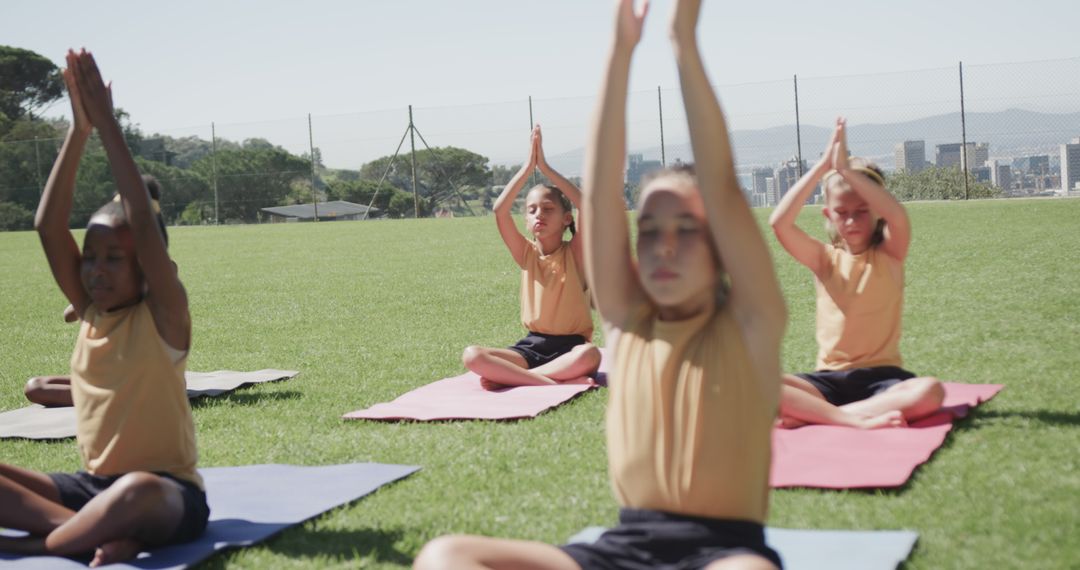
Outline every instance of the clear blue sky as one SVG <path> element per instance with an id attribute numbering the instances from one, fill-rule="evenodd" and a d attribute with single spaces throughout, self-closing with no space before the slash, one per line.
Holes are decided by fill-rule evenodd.
<path id="1" fill-rule="evenodd" d="M 551 0 L 530 2 L 507 0 L 381 0 L 308 2 L 205 0 L 166 3 L 125 1 L 5 0 L 0 8 L 0 43 L 34 50 L 60 64 L 67 47 L 85 46 L 96 53 L 104 74 L 114 80 L 115 100 L 148 132 L 209 135 L 207 125 L 214 120 L 227 136 L 274 136 L 273 120 L 290 126 L 289 148 L 306 146 L 306 113 L 317 116 L 316 146 L 340 147 L 326 155 L 345 163 L 346 139 L 361 140 L 363 136 L 332 131 L 333 116 L 381 110 L 376 147 L 391 153 L 404 126 L 404 107 L 440 108 L 443 115 L 498 116 L 505 109 L 477 104 L 511 102 L 515 107 L 514 129 L 529 125 L 518 109 L 529 95 L 556 108 L 565 97 L 566 120 L 582 124 L 596 89 L 611 32 L 612 2 L 605 0 Z M 725 2 L 706 0 L 699 34 L 712 80 L 721 85 L 767 82 L 789 82 L 792 74 L 807 78 L 946 68 L 961 60 L 967 65 L 1080 57 L 1075 28 L 1080 19 L 1080 2 L 1069 0 L 1002 1 L 998 0 L 869 0 Z M 638 48 L 631 80 L 632 91 L 677 86 L 665 30 L 671 1 L 655 1 L 642 46 Z M 442 145 L 454 130 L 495 131 L 508 129 L 504 124 L 456 126 L 427 119 L 433 145 Z M 561 147 L 580 146 L 580 129 L 570 129 Z M 351 152 L 360 160 L 377 151 L 358 142 Z M 67 114 L 66 103 L 57 103 L 49 113 Z M 729 115 L 740 113 L 735 100 L 727 102 Z M 486 149 L 493 159 L 503 158 L 498 150 Z"/>

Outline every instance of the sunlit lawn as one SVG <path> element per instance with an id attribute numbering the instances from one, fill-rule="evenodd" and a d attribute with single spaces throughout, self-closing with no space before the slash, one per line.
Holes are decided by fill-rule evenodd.
<path id="1" fill-rule="evenodd" d="M 489 218 L 170 229 L 173 254 L 189 292 L 195 328 L 190 370 L 282 368 L 302 371 L 295 380 L 250 388 L 194 404 L 202 466 L 266 463 L 323 464 L 370 461 L 421 465 L 420 473 L 283 534 L 264 545 L 212 558 L 209 567 L 251 568 L 299 566 L 406 567 L 425 541 L 444 533 L 463 532 L 560 542 L 586 525 L 614 523 L 617 508 L 608 487 L 603 429 L 605 392 L 596 390 L 536 419 L 509 423 L 451 422 L 430 424 L 343 422 L 338 416 L 462 370 L 458 356 L 465 344 L 507 345 L 522 335 L 518 318 L 518 273 Z M 909 204 L 915 235 L 908 266 L 903 351 L 908 368 L 950 380 L 1007 384 L 1005 392 L 961 422 L 940 451 L 901 490 L 882 492 L 783 490 L 772 494 L 771 525 L 797 528 L 914 529 L 921 538 L 907 568 L 1076 568 L 1080 555 L 1080 301 L 1080 199 Z M 0 409 L 22 407 L 21 385 L 32 374 L 65 373 L 76 329 L 60 321 L 65 301 L 54 284 L 34 233 L 0 233 Z M 786 370 L 804 370 L 813 365 L 813 290 L 809 274 L 780 252 L 770 233 L 769 239 L 792 317 L 784 349 Z M 52 443 L 0 440 L 0 460 L 41 470 L 73 470 L 79 467 L 73 440 Z M 819 214 L 807 210 L 801 220 L 809 230 L 821 236 Z"/>

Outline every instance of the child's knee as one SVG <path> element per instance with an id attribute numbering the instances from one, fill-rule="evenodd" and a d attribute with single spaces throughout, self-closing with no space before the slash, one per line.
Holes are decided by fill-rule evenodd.
<path id="1" fill-rule="evenodd" d="M 943 385 L 939 379 L 935 377 L 925 377 L 918 379 L 922 381 L 922 387 L 923 397 L 928 401 L 940 406 L 944 400 L 945 392 Z"/>
<path id="2" fill-rule="evenodd" d="M 45 379 L 41 377 L 33 377 L 27 381 L 24 387 L 24 393 L 27 398 L 32 398 L 32 396 L 44 388 Z"/>
<path id="3" fill-rule="evenodd" d="M 445 535 L 428 542 L 421 550 L 414 562 L 413 568 L 417 570 L 435 570 L 455 568 L 470 557 L 470 537 L 459 535 Z"/>
<path id="4" fill-rule="evenodd" d="M 116 504 L 128 507 L 154 509 L 160 508 L 166 502 L 170 488 L 170 484 L 160 476 L 147 472 L 133 472 L 120 477 L 109 489 L 114 489 Z"/>
<path id="5" fill-rule="evenodd" d="M 573 350 L 578 353 L 578 356 L 581 362 L 588 364 L 591 369 L 599 368 L 602 356 L 600 350 L 594 345 L 590 343 L 576 346 Z"/>
<path id="6" fill-rule="evenodd" d="M 473 365 L 483 360 L 486 356 L 486 353 L 482 346 L 470 345 L 465 348 L 462 354 L 462 362 L 466 367 L 471 369 Z"/>

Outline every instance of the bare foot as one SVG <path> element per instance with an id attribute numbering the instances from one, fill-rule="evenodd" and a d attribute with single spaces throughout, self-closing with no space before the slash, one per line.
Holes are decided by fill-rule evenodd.
<path id="1" fill-rule="evenodd" d="M 578 385 L 582 384 L 589 385 L 597 385 L 594 379 L 590 377 L 586 376 L 581 377 L 567 380 L 556 381 L 560 384 L 574 384 Z"/>
<path id="2" fill-rule="evenodd" d="M 863 429 L 873 429 L 899 427 L 906 427 L 907 425 L 902 413 L 898 410 L 894 410 L 875 416 L 866 416 L 862 418 L 860 423 L 856 427 Z"/>
<path id="3" fill-rule="evenodd" d="M 481 387 L 485 390 L 492 391 L 499 390 L 509 387 L 506 385 L 500 384 L 486 378 L 480 377 L 480 383 Z"/>
<path id="4" fill-rule="evenodd" d="M 92 567 L 96 567 L 132 559 L 136 557 L 141 550 L 141 544 L 137 541 L 131 538 L 124 538 L 105 543 L 97 548 L 93 559 L 88 566 Z"/>
<path id="5" fill-rule="evenodd" d="M 807 422 L 787 416 L 780 416 L 774 423 L 775 427 L 782 429 L 793 429 L 807 425 Z"/>

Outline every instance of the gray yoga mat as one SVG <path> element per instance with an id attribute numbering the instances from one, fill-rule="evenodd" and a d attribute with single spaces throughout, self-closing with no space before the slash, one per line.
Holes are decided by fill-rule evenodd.
<path id="1" fill-rule="evenodd" d="M 48 408 L 38 405 L 32 405 L 22 408 L 0 413 L 0 439 L 9 438 L 40 439 L 60 439 L 74 437 L 76 433 L 76 419 L 73 407 Z M 200 397 L 213 397 L 229 392 L 245 385 L 283 380 L 296 376 L 299 372 L 286 370 L 264 369 L 263 370 L 242 372 L 224 370 L 204 373 L 187 371 L 186 376 L 188 397 L 192 399 Z"/>
<path id="2" fill-rule="evenodd" d="M 767 527 L 766 532 L 766 542 L 781 555 L 785 570 L 894 570 L 908 557 L 918 538 L 918 533 L 911 531 L 798 530 Z M 589 527 L 568 539 L 569 543 L 594 543 L 607 528 L 601 527 Z"/>
<path id="3" fill-rule="evenodd" d="M 107 568 L 179 569 L 194 565 L 222 549 L 248 546 L 267 539 L 286 528 L 317 516 L 331 509 L 356 500 L 387 484 L 407 476 L 421 468 L 414 466 L 366 463 L 313 467 L 282 465 L 258 465 L 199 469 L 205 481 L 211 514 L 207 532 L 194 542 L 157 549 L 125 564 L 111 565 Z M 87 568 L 85 562 L 50 556 L 21 557 L 0 553 L 0 568 L 63 569 Z"/>

